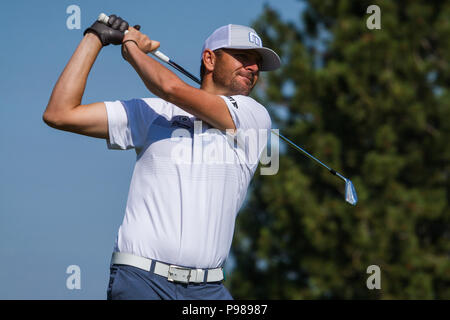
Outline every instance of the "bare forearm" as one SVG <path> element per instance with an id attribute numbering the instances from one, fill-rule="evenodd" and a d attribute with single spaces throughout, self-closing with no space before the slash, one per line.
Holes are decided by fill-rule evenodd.
<path id="1" fill-rule="evenodd" d="M 124 43 L 127 60 L 133 67 L 136 71 L 148 89 L 157 96 L 167 101 L 171 100 L 170 94 L 171 88 L 182 83 L 182 81 L 171 71 L 156 61 L 140 50 L 136 44 L 132 42 Z"/>
<path id="2" fill-rule="evenodd" d="M 88 33 L 82 40 L 60 76 L 54 88 L 45 112 L 48 115 L 62 113 L 70 110 L 81 104 L 87 80 L 88 75 L 102 47 L 100 40 L 94 34 Z"/>
<path id="3" fill-rule="evenodd" d="M 217 93 L 195 88 L 185 83 L 171 71 L 145 54 L 156 50 L 159 46 L 159 42 L 152 41 L 146 36 L 142 34 L 130 27 L 129 31 L 124 39 L 123 50 L 124 56 L 130 63 L 139 75 L 148 89 L 154 94 L 166 101 L 171 103 L 220 130 L 231 129 L 236 129 L 225 102 Z"/>

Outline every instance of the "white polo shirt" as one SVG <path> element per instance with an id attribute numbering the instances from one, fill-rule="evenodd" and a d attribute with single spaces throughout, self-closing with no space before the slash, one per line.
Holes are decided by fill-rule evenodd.
<path id="1" fill-rule="evenodd" d="M 248 186 L 267 143 L 267 136 L 271 126 L 271 119 L 266 109 L 250 97 L 244 96 L 223 97 L 238 130 L 235 135 L 229 135 L 211 127 L 180 108 L 159 98 L 148 98 L 123 101 L 105 102 L 108 116 L 109 138 L 106 143 L 109 149 L 135 149 L 137 156 L 128 196 L 124 218 L 117 235 L 115 251 L 124 252 L 177 265 L 196 268 L 216 268 L 224 265 L 232 243 L 236 216 L 244 201 Z"/>

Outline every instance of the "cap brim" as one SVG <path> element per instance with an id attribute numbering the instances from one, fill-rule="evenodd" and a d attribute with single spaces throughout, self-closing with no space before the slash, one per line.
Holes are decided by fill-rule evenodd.
<path id="1" fill-rule="evenodd" d="M 262 57 L 262 61 L 260 71 L 273 71 L 277 69 L 281 66 L 281 60 L 279 56 L 273 50 L 264 47 L 232 46 L 228 47 L 227 45 L 227 47 L 223 47 L 223 49 L 231 49 L 250 50 L 254 50 L 258 52 L 261 56 Z"/>

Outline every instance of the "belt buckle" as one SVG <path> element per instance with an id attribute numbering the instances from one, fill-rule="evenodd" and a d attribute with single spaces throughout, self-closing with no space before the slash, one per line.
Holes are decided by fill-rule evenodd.
<path id="1" fill-rule="evenodd" d="M 168 281 L 174 282 L 189 283 L 189 281 L 191 277 L 191 273 L 192 269 L 180 267 L 175 265 L 169 265 L 168 277 Z"/>

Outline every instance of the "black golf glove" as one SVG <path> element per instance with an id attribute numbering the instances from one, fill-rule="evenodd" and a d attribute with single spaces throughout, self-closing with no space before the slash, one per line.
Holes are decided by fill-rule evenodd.
<path id="1" fill-rule="evenodd" d="M 124 36 L 124 32 L 128 29 L 129 26 L 127 22 L 121 18 L 114 15 L 110 15 L 109 19 L 107 24 L 97 21 L 90 27 L 85 30 L 83 34 L 84 35 L 87 33 L 93 33 L 98 36 L 104 47 L 110 44 L 119 45 L 121 44 Z"/>

